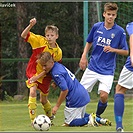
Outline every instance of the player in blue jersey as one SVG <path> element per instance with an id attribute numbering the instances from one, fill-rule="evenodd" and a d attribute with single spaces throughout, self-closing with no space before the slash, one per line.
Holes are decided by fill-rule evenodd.
<path id="1" fill-rule="evenodd" d="M 122 132 L 123 130 L 122 120 L 124 111 L 124 95 L 127 90 L 128 89 L 132 89 L 133 87 L 133 22 L 127 24 L 126 29 L 130 37 L 129 41 L 130 49 L 130 55 L 127 59 L 125 64 L 121 72 L 119 77 L 118 84 L 116 86 L 116 90 L 114 100 L 114 109 L 116 125 L 116 131 L 118 132 Z"/>
<path id="2" fill-rule="evenodd" d="M 103 125 L 107 125 L 107 123 L 106 119 L 96 117 L 96 114 L 92 113 L 93 114 L 87 114 L 86 111 L 86 106 L 90 101 L 90 97 L 88 92 L 80 83 L 76 78 L 74 74 L 63 65 L 57 62 L 54 62 L 54 61 L 51 54 L 48 52 L 42 52 L 44 53 L 40 54 L 38 61 L 42 66 L 45 73 L 50 73 L 52 76 L 52 78 L 56 84 L 61 90 L 59 97 L 56 104 L 53 108 L 52 111 L 53 115 L 55 115 L 60 106 L 63 102 L 65 99 L 66 101 L 66 103 L 64 111 L 65 118 L 65 122 L 64 125 L 67 126 L 82 126 L 88 124 L 88 123 L 93 126 L 98 126 L 98 123 L 100 123 Z"/>
<path id="3" fill-rule="evenodd" d="M 126 40 L 126 34 L 123 28 L 118 25 L 115 23 L 115 19 L 117 16 L 117 12 L 118 8 L 116 3 L 105 3 L 104 8 L 103 17 L 105 18 L 104 22 L 99 22 L 94 24 L 88 35 L 86 44 L 82 55 L 79 64 L 81 70 L 85 70 L 80 82 L 90 93 L 97 82 L 99 82 L 98 90 L 98 94 L 100 94 L 100 98 L 98 102 L 96 113 L 96 114 L 99 118 L 101 115 L 105 110 L 107 106 L 108 99 L 108 95 L 110 92 L 112 85 L 114 77 L 114 74 L 116 66 L 116 58 L 117 54 L 123 55 L 127 56 L 129 52 L 128 50 L 128 46 Z M 88 53 L 91 48 L 92 48 L 89 65 L 88 62 Z"/>

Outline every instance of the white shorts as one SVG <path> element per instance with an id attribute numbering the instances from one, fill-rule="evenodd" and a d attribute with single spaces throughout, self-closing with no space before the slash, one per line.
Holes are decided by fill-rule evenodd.
<path id="1" fill-rule="evenodd" d="M 65 122 L 66 124 L 70 124 L 71 121 L 78 118 L 83 118 L 85 114 L 86 108 L 86 104 L 85 106 L 77 108 L 68 108 L 66 105 L 64 111 L 65 118 Z"/>
<path id="2" fill-rule="evenodd" d="M 87 88 L 88 92 L 91 92 L 95 84 L 99 81 L 98 92 L 99 95 L 100 90 L 107 92 L 109 95 L 113 82 L 114 76 L 112 75 L 105 75 L 99 74 L 95 72 L 90 70 L 87 68 L 86 69 L 82 77 L 80 82 L 85 88 L 86 90 Z"/>
<path id="3" fill-rule="evenodd" d="M 133 87 L 133 72 L 130 71 L 124 66 L 121 72 L 119 77 L 118 84 L 128 89 L 132 89 Z"/>

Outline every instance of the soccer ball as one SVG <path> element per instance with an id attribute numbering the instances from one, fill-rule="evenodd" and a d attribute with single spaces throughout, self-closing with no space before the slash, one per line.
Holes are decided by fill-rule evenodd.
<path id="1" fill-rule="evenodd" d="M 43 115 L 39 115 L 34 119 L 33 124 L 34 129 L 38 131 L 48 131 L 50 129 L 51 125 L 51 121 L 48 116 L 41 114 Z"/>

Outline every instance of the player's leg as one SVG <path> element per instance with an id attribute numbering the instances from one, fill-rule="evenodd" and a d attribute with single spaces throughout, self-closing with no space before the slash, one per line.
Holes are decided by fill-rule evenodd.
<path id="1" fill-rule="evenodd" d="M 111 126 L 112 124 L 112 123 L 109 119 L 105 118 L 96 117 L 96 122 L 99 124 L 106 126 Z"/>
<path id="2" fill-rule="evenodd" d="M 118 84 L 116 86 L 116 90 L 114 100 L 114 110 L 115 118 L 116 126 L 116 130 L 121 131 L 123 131 L 123 127 L 122 122 L 124 110 L 124 95 L 127 89 L 132 89 L 133 87 L 133 73 L 130 71 L 125 67 L 124 66 L 119 77 Z"/>
<path id="3" fill-rule="evenodd" d="M 88 121 L 90 120 L 91 117 L 91 120 L 90 124 L 94 125 L 94 121 L 95 122 L 93 118 L 91 116 L 90 118 L 90 114 L 85 113 L 86 107 L 87 106 L 82 106 L 84 107 L 76 108 L 71 108 L 65 107 L 64 113 L 65 117 L 65 124 L 64 122 L 63 126 L 83 126 L 88 124 Z"/>
<path id="4" fill-rule="evenodd" d="M 126 91 L 126 89 L 121 86 L 117 84 L 116 89 L 116 93 L 114 99 L 114 111 L 115 117 L 116 127 L 116 131 L 118 128 L 122 128 L 123 129 L 122 121 L 124 110 L 124 95 Z M 119 92 L 120 90 L 120 94 Z"/>
<path id="5" fill-rule="evenodd" d="M 44 110 L 46 115 L 50 118 L 52 117 L 52 109 L 51 104 L 48 99 L 48 94 L 45 94 L 41 92 L 40 95 L 40 101 L 42 104 L 42 106 Z"/>
<path id="6" fill-rule="evenodd" d="M 40 101 L 42 104 L 42 106 L 44 110 L 46 115 L 52 120 L 54 118 L 52 114 L 52 109 L 50 101 L 48 99 L 49 89 L 50 91 L 49 87 L 50 89 L 50 84 L 52 79 L 51 75 L 46 75 L 48 76 L 44 77 L 42 85 L 40 82 L 38 85 L 39 89 L 41 90 L 40 97 Z"/>
<path id="7" fill-rule="evenodd" d="M 33 87 L 32 85 L 30 88 L 29 98 L 28 103 L 29 113 L 31 121 L 32 124 L 33 121 L 36 116 L 36 110 L 37 106 L 36 99 L 36 91 L 37 87 L 35 83 Z"/>
<path id="8" fill-rule="evenodd" d="M 107 106 L 108 100 L 107 102 L 108 98 L 108 95 L 110 92 L 112 85 L 114 76 L 110 75 L 102 75 L 100 73 L 98 77 L 99 81 L 98 94 L 100 94 L 100 99 L 97 105 L 97 108 L 96 113 L 97 117 L 101 117 L 100 116 L 105 110 Z"/>
<path id="9" fill-rule="evenodd" d="M 107 106 L 108 93 L 104 92 L 105 91 L 100 91 L 100 99 L 97 106 L 97 109 L 96 113 L 97 117 L 101 117 L 100 116 L 105 110 Z"/>
<path id="10" fill-rule="evenodd" d="M 97 82 L 98 81 L 97 77 L 97 73 L 96 73 L 92 71 L 87 68 L 86 69 L 82 77 L 80 82 L 84 87 L 84 88 L 88 90 L 88 92 L 91 92 L 94 86 Z"/>

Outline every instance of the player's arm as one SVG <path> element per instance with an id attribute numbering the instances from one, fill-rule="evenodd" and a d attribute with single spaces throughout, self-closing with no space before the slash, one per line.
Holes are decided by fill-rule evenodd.
<path id="1" fill-rule="evenodd" d="M 24 30 L 21 34 L 21 37 L 25 39 L 26 39 L 27 35 L 32 27 L 36 24 L 36 18 L 32 18 L 34 19 L 31 19 L 29 24 Z"/>
<path id="2" fill-rule="evenodd" d="M 61 91 L 58 99 L 56 104 L 53 108 L 52 110 L 52 114 L 55 115 L 60 106 L 66 98 L 66 97 L 68 93 L 68 89 Z"/>
<path id="3" fill-rule="evenodd" d="M 29 79 L 29 82 L 32 83 L 38 80 L 38 79 L 46 74 L 44 70 L 43 72 L 42 72 L 39 74 L 34 76 Z"/>
<path id="4" fill-rule="evenodd" d="M 129 42 L 130 48 L 130 52 L 131 64 L 133 67 L 133 34 L 131 34 L 130 37 Z"/>
<path id="5" fill-rule="evenodd" d="M 84 50 L 79 63 L 79 66 L 81 70 L 85 70 L 88 64 L 88 58 L 87 60 L 88 54 L 88 53 L 92 45 L 92 43 L 90 43 L 86 42 L 86 46 L 85 44 Z"/>
<path id="6" fill-rule="evenodd" d="M 103 51 L 107 53 L 110 52 L 114 52 L 120 55 L 125 55 L 126 57 L 129 53 L 129 51 L 127 50 L 119 49 L 113 48 L 110 46 L 104 46 Z"/>

